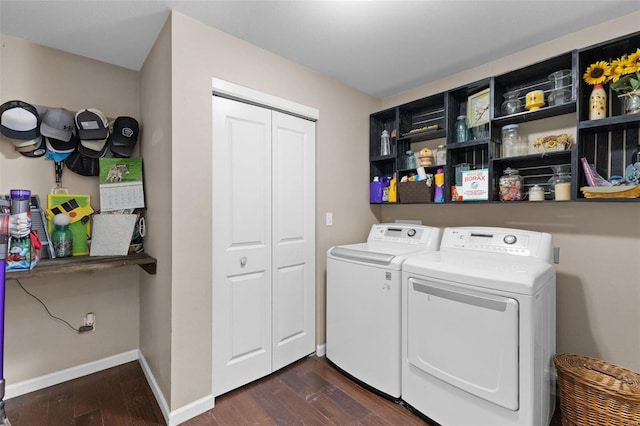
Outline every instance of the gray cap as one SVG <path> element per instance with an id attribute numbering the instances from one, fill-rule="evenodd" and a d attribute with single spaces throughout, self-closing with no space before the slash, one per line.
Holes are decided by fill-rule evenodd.
<path id="1" fill-rule="evenodd" d="M 45 136 L 61 141 L 66 142 L 70 142 L 75 126 L 74 115 L 73 113 L 62 108 L 47 109 L 42 116 L 42 120 L 40 126 L 40 133 Z"/>

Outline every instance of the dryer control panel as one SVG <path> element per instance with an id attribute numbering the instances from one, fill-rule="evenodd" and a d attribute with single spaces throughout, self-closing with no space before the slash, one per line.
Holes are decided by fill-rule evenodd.
<path id="1" fill-rule="evenodd" d="M 399 224 L 391 223 L 389 224 L 377 224 L 372 226 L 367 241 L 369 243 L 378 242 L 417 245 L 430 245 L 434 244 L 439 245 L 441 234 L 441 229 L 422 225 L 406 224 Z"/>
<path id="2" fill-rule="evenodd" d="M 536 257 L 550 262 L 552 258 L 552 238 L 550 234 L 533 231 L 505 228 L 483 227 L 455 227 L 444 229 L 440 251 L 455 250 L 467 250 L 479 252 L 494 253 L 521 256 Z"/>

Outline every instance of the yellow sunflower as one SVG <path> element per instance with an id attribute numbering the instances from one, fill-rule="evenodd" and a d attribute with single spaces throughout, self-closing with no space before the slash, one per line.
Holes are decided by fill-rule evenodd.
<path id="1" fill-rule="evenodd" d="M 585 82 L 591 85 L 601 84 L 606 83 L 610 74 L 610 68 L 609 64 L 605 61 L 598 61 L 589 66 L 583 76 Z"/>
<path id="2" fill-rule="evenodd" d="M 610 74 L 609 79 L 613 82 L 617 82 L 624 74 L 626 58 L 626 55 L 622 57 L 614 60 L 610 63 Z"/>
<path id="3" fill-rule="evenodd" d="M 629 55 L 626 61 L 626 68 L 628 68 L 632 70 L 629 72 L 633 72 L 640 71 L 640 48 L 638 48 L 635 52 Z"/>

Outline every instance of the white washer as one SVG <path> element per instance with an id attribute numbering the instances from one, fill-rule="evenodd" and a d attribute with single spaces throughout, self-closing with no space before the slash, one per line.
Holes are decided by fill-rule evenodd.
<path id="1" fill-rule="evenodd" d="M 343 372 L 372 389 L 392 399 L 399 400 L 401 389 L 401 347 L 401 265 L 407 256 L 422 251 L 438 250 L 442 229 L 420 225 L 391 223 L 373 225 L 366 243 L 332 247 L 327 253 L 326 338 L 326 358 Z"/>
<path id="2" fill-rule="evenodd" d="M 439 252 L 409 257 L 403 265 L 402 399 L 425 416 L 445 426 L 547 426 L 551 420 L 555 406 L 555 380 L 552 357 L 555 351 L 555 303 L 556 275 L 552 263 L 552 238 L 549 234 L 515 229 L 478 227 L 463 227 L 444 229 Z"/>

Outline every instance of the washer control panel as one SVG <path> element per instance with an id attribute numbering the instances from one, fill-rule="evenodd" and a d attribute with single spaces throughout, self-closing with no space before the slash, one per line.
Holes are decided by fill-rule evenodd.
<path id="1" fill-rule="evenodd" d="M 471 251 L 537 257 L 548 259 L 552 254 L 552 244 L 551 235 L 533 231 L 504 228 L 480 227 L 476 228 L 470 227 L 459 227 L 457 228 L 445 228 L 440 249 L 444 251 L 450 250 L 467 250 Z"/>
<path id="2" fill-rule="evenodd" d="M 377 242 L 394 243 L 416 245 L 425 245 L 430 243 L 436 236 L 439 241 L 440 229 L 421 225 L 405 224 L 377 224 L 372 226 L 368 238 L 367 242 Z"/>

